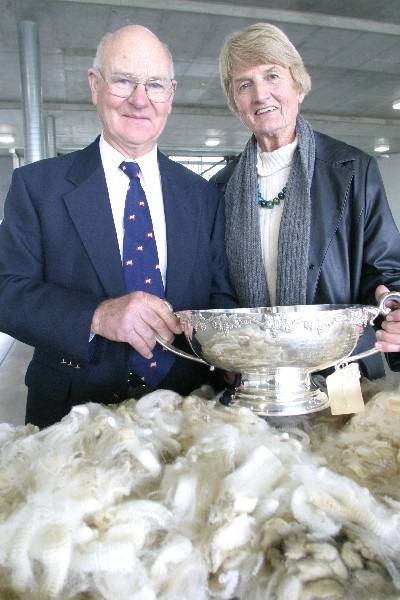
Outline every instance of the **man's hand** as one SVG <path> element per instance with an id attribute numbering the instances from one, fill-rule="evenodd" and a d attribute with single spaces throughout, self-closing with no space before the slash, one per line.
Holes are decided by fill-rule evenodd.
<path id="1" fill-rule="evenodd" d="M 182 329 L 179 321 L 165 301 L 153 295 L 141 291 L 130 293 L 120 297 L 103 301 L 96 309 L 92 319 L 91 332 L 113 341 L 127 342 L 145 358 L 151 358 L 157 335 L 169 342 L 173 340 L 174 334 L 182 334 Z"/>
<path id="2" fill-rule="evenodd" d="M 377 341 L 375 347 L 384 352 L 400 352 L 400 305 L 394 301 L 387 304 L 391 309 L 391 311 L 382 322 L 381 329 L 376 332 Z M 389 292 L 387 287 L 383 285 L 379 285 L 376 289 L 375 294 L 377 301 L 384 293 Z"/>

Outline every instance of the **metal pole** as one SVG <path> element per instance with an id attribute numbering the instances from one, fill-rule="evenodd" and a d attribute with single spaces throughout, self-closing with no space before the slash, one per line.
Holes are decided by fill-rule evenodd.
<path id="1" fill-rule="evenodd" d="M 57 155 L 56 132 L 55 117 L 52 115 L 46 115 L 46 128 L 47 150 L 47 157 L 56 157 Z"/>
<path id="2" fill-rule="evenodd" d="M 19 48 L 23 110 L 24 134 L 24 162 L 27 164 L 45 158 L 45 144 L 44 131 L 42 119 L 42 101 L 41 90 L 39 38 L 37 24 L 32 21 L 21 21 L 18 25 Z"/>

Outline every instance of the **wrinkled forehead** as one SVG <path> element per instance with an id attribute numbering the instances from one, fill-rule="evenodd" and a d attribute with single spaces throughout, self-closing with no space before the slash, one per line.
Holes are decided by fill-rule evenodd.
<path id="1" fill-rule="evenodd" d="M 289 67 L 280 63 L 276 62 L 264 62 L 256 61 L 251 64 L 241 64 L 233 67 L 231 71 L 231 80 L 242 79 L 252 75 L 254 73 L 258 73 L 265 74 L 270 73 L 276 71 L 280 73 L 286 73 L 291 76 L 291 71 Z"/>
<path id="2" fill-rule="evenodd" d="M 113 43 L 109 44 L 105 49 L 102 62 L 107 75 L 115 73 L 131 74 L 139 78 L 159 77 L 164 78 L 170 78 L 172 68 L 170 59 L 163 45 L 156 39 L 149 37 L 143 40 L 127 39 L 117 40 Z"/>

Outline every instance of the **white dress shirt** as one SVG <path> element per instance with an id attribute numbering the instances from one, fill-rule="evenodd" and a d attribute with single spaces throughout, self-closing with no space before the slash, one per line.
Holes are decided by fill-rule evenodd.
<path id="1" fill-rule="evenodd" d="M 150 152 L 134 161 L 139 165 L 141 184 L 145 192 L 152 220 L 158 254 L 161 275 L 165 287 L 167 264 L 167 250 L 165 217 L 160 174 L 158 165 L 157 152 L 157 145 Z M 119 167 L 122 161 L 128 162 L 133 160 L 125 157 L 105 140 L 102 133 L 100 140 L 100 153 L 105 175 L 118 243 L 122 261 L 124 228 L 123 221 L 126 193 L 128 189 L 129 179 Z"/>
<path id="2" fill-rule="evenodd" d="M 294 152 L 297 146 L 297 137 L 295 141 L 276 150 L 271 152 L 261 152 L 258 147 L 257 162 L 258 183 L 261 194 L 265 200 L 270 200 L 276 196 L 283 188 L 287 183 L 293 158 Z M 270 297 L 271 305 L 276 305 L 276 290 L 278 246 L 279 232 L 284 203 L 284 201 L 280 204 L 271 209 L 260 207 L 259 214 L 262 254 L 262 259 L 267 280 Z"/>

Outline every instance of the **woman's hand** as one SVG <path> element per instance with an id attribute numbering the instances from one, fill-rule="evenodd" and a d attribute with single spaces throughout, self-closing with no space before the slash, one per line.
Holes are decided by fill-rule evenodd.
<path id="1" fill-rule="evenodd" d="M 383 352 L 400 352 L 400 306 L 396 301 L 392 301 L 387 304 L 391 310 L 391 311 L 382 322 L 381 329 L 376 332 L 377 341 L 375 345 L 376 348 Z M 387 287 L 383 285 L 379 285 L 376 289 L 375 296 L 377 300 L 385 293 L 389 291 Z"/>

